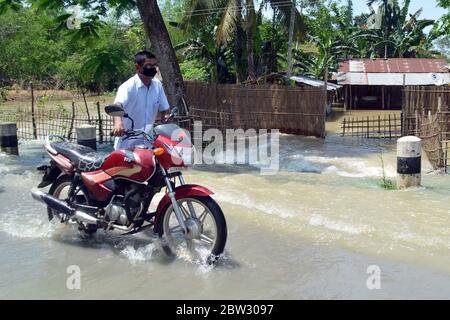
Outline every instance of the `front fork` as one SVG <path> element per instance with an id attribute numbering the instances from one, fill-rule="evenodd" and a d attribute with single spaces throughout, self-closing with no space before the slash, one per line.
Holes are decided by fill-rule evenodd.
<path id="1" fill-rule="evenodd" d="M 188 232 L 185 222 L 184 216 L 176 200 L 175 193 L 173 189 L 171 180 L 169 178 L 167 171 L 162 167 L 161 166 L 161 171 L 163 175 L 165 182 L 169 192 L 168 193 L 170 199 L 173 207 L 174 209 L 175 215 L 180 225 L 183 230 L 184 234 L 187 234 Z M 185 184 L 184 179 L 180 174 L 179 178 L 181 185 Z M 189 203 L 189 209 L 192 213 L 193 212 L 192 205 L 193 204 Z"/>

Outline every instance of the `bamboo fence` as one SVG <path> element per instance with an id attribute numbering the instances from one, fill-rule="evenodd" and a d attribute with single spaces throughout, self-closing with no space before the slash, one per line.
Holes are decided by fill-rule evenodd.
<path id="1" fill-rule="evenodd" d="M 229 129 L 279 129 L 280 132 L 324 137 L 325 133 L 324 89 L 310 88 L 302 88 L 273 85 L 207 85 L 196 82 L 186 82 L 187 96 L 191 110 L 191 115 L 194 121 L 201 120 L 204 129 L 216 128 L 222 131 Z"/>
<path id="2" fill-rule="evenodd" d="M 376 118 L 374 115 L 371 119 L 369 116 L 365 117 L 360 117 L 344 118 L 341 125 L 342 132 L 342 136 L 360 137 L 367 138 L 375 138 L 392 139 L 401 137 L 401 131 L 402 125 L 401 118 L 396 114 L 385 114 L 382 118 L 379 114 Z"/>

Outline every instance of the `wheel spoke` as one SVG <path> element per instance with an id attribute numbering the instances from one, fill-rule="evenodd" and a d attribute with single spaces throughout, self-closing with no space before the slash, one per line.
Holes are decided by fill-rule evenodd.
<path id="1" fill-rule="evenodd" d="M 186 240 L 186 242 L 187 250 L 190 252 L 194 251 L 193 250 L 193 241 L 191 240 Z"/>
<path id="2" fill-rule="evenodd" d="M 200 240 L 207 243 L 207 244 L 211 244 L 210 245 L 214 243 L 214 240 L 203 234 L 200 235 Z"/>
<path id="3" fill-rule="evenodd" d="M 205 208 L 204 210 L 201 215 L 200 215 L 198 219 L 199 219 L 202 224 L 203 224 L 203 223 L 205 219 L 207 214 L 207 210 Z"/>
<path id="4" fill-rule="evenodd" d="M 190 216 L 186 209 L 181 205 L 179 206 L 185 218 L 188 219 L 190 218 Z"/>
<path id="5" fill-rule="evenodd" d="M 190 214 L 194 219 L 197 218 L 196 215 L 195 210 L 191 201 L 187 200 L 187 204 L 190 212 Z"/>
<path id="6" fill-rule="evenodd" d="M 179 226 L 174 227 L 170 229 L 170 233 L 173 233 L 182 232 L 182 230 L 181 226 L 177 225 Z"/>
<path id="7" fill-rule="evenodd" d="M 192 232 L 196 231 L 194 237 L 185 234 L 183 228 L 180 226 L 173 207 L 170 212 L 166 212 L 163 223 L 163 231 L 168 237 L 168 244 L 176 251 L 179 249 L 187 250 L 191 254 L 200 252 L 203 254 L 205 249 L 210 252 L 213 248 L 215 243 L 220 240 L 220 235 L 218 232 L 214 214 L 204 202 L 193 198 L 185 198 L 177 201 L 182 218 L 186 220 L 187 226 L 192 227 Z M 208 215 L 212 216 L 207 219 Z"/>

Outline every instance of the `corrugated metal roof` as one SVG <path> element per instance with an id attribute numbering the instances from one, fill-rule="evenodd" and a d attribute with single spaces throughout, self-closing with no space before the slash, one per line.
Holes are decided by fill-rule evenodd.
<path id="1" fill-rule="evenodd" d="M 340 63 L 339 72 L 352 72 L 375 73 L 435 73 L 448 72 L 448 64 L 445 59 L 407 58 L 391 58 L 387 59 L 362 59 L 345 61 Z"/>
<path id="2" fill-rule="evenodd" d="M 290 79 L 299 83 L 303 83 L 314 87 L 322 87 L 325 85 L 324 81 L 317 79 L 304 76 L 291 76 Z M 329 91 L 333 91 L 338 89 L 342 87 L 343 86 L 339 85 L 333 83 L 327 82 L 327 90 Z"/>
<path id="3" fill-rule="evenodd" d="M 346 73 L 338 73 L 337 78 L 339 84 L 342 85 L 375 85 L 373 86 L 382 85 L 391 86 L 414 85 L 442 85 L 450 83 L 450 73 L 389 73 L 391 74 L 383 73 L 368 73 L 348 72 Z"/>

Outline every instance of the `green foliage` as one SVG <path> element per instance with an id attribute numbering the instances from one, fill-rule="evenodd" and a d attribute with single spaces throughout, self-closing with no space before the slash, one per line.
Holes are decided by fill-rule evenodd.
<path id="1" fill-rule="evenodd" d="M 367 24 L 368 14 L 352 18 L 353 13 L 352 0 L 339 2 L 333 1 L 329 7 L 320 2 L 310 9 L 306 23 L 309 34 L 306 44 L 300 46 L 298 50 L 294 51 L 294 64 L 296 72 L 316 77 L 323 78 L 325 64 L 330 72 L 337 71 L 339 61 L 351 58 L 378 58 L 386 56 L 396 58 L 434 57 L 439 55 L 432 43 L 441 37 L 443 33 L 438 24 L 431 20 L 420 20 L 421 9 L 412 15 L 408 15 L 410 2 L 408 0 L 401 2 L 396 0 L 376 1 L 368 1 L 369 5 L 376 2 L 380 5 L 381 25 L 380 29 L 369 29 Z M 432 25 L 431 30 L 427 35 L 424 30 Z M 305 46 L 308 50 L 304 50 Z"/>
<path id="2" fill-rule="evenodd" d="M 0 87 L 0 103 L 3 102 L 7 101 L 8 93 L 8 91 L 6 87 Z"/>
<path id="3" fill-rule="evenodd" d="M 123 42 L 126 47 L 128 47 L 128 51 L 130 52 L 134 52 L 135 53 L 140 51 L 144 48 L 146 48 L 146 38 L 144 28 L 141 22 L 138 22 L 134 23 L 125 30 L 124 31 L 123 38 Z"/>
<path id="4" fill-rule="evenodd" d="M 439 24 L 437 28 L 443 33 L 448 36 L 450 33 L 450 0 L 438 0 L 437 2 L 439 6 L 443 8 L 448 10 L 446 15 L 442 16 L 439 22 Z"/>
<path id="5" fill-rule="evenodd" d="M 20 0 L 1 0 L 0 3 L 0 14 L 3 14 L 10 10 L 15 11 L 17 11 L 21 9 L 22 5 Z"/>
<path id="6" fill-rule="evenodd" d="M 0 85 L 18 84 L 23 89 L 32 79 L 36 87 L 48 88 L 113 92 L 120 84 L 134 73 L 133 56 L 137 51 L 153 48 L 147 39 L 141 19 L 136 10 L 136 2 L 129 0 L 70 1 L 47 0 L 0 0 Z M 249 16 L 245 6 L 252 1 L 244 0 L 185 0 L 181 1 L 161 0 L 158 3 L 173 45 L 176 49 L 178 61 L 184 78 L 203 81 L 229 83 L 236 81 L 236 73 L 242 81 L 248 78 L 246 24 L 251 22 L 254 60 L 256 76 L 272 72 L 285 71 L 287 67 L 288 31 L 291 7 L 283 0 L 271 0 L 253 1 L 256 10 Z M 353 0 L 297 0 L 297 9 L 302 8 L 303 15 L 296 11 L 294 46 L 294 74 L 303 74 L 323 78 L 326 65 L 330 73 L 337 70 L 339 61 L 350 58 L 389 57 L 449 57 L 450 14 L 446 14 L 436 22 L 420 18 L 421 11 L 409 15 L 409 0 L 369 0 L 369 4 L 378 3 L 382 20 L 381 29 L 367 29 L 367 15 L 353 16 Z M 67 6 L 77 3 L 83 8 L 80 28 L 68 30 L 67 19 L 72 15 Z M 262 15 L 263 8 L 275 8 L 275 16 L 267 17 Z M 438 5 L 444 8 L 450 8 L 450 0 L 437 0 Z M 0 100 L 7 98 L 0 91 Z"/>
<path id="7" fill-rule="evenodd" d="M 47 104 L 49 100 L 49 96 L 47 95 L 46 95 L 39 97 L 37 100 L 37 107 L 40 108 L 44 108 L 46 104 Z"/>
<path id="8" fill-rule="evenodd" d="M 67 117 L 69 116 L 69 112 L 67 108 L 61 103 L 58 103 L 57 106 L 57 110 L 64 116 L 62 117 Z"/>
<path id="9" fill-rule="evenodd" d="M 29 81 L 33 80 L 36 87 L 73 89 L 81 86 L 99 91 L 114 89 L 122 82 L 133 73 L 133 54 L 144 48 L 142 44 L 146 40 L 144 35 L 136 30 L 142 29 L 142 25 L 130 26 L 121 24 L 116 12 L 112 11 L 106 20 L 102 21 L 89 17 L 83 22 L 78 30 L 69 30 L 65 25 L 68 14 L 62 11 L 56 3 L 52 6 L 53 1 L 43 0 L 40 5 L 48 4 L 51 9 L 45 9 L 39 5 L 31 7 L 20 7 L 16 10 L 6 10 L 0 17 L 0 43 L 0 73 L 4 81 L 17 83 L 21 87 L 26 87 Z M 142 41 L 137 41 L 137 33 Z"/>
<path id="10" fill-rule="evenodd" d="M 117 93 L 117 91 L 107 91 L 105 92 L 104 93 L 103 91 L 102 96 L 107 97 L 115 97 Z"/>
<path id="11" fill-rule="evenodd" d="M 395 190 L 396 188 L 396 183 L 391 180 L 387 179 L 385 171 L 384 161 L 383 158 L 383 154 L 381 150 L 380 152 L 380 157 L 382 169 L 382 180 L 380 184 L 381 186 L 382 187 L 387 190 Z"/>
<path id="12" fill-rule="evenodd" d="M 184 80 L 194 80 L 206 82 L 208 79 L 208 74 L 205 68 L 200 61 L 194 60 L 187 60 L 181 63 L 180 64 L 180 68 L 182 72 Z"/>
<path id="13" fill-rule="evenodd" d="M 396 186 L 395 182 L 394 182 L 391 180 L 383 179 L 381 185 L 384 189 L 389 190 L 396 190 Z"/>
<path id="14" fill-rule="evenodd" d="M 63 48 L 63 42 L 56 41 L 54 33 L 51 30 L 51 23 L 52 19 L 48 16 L 37 15 L 33 9 L 22 9 L 17 11 L 9 10 L 0 16 L 0 24 L 2 27 L 0 31 L 0 74 L 7 79 L 13 79 L 21 85 L 30 80 L 44 81 L 52 78 L 57 70 L 56 64 L 65 57 L 60 55 Z"/>
<path id="15" fill-rule="evenodd" d="M 439 39 L 434 43 L 439 51 L 441 56 L 446 59 L 450 62 L 450 37 L 443 37 Z"/>

